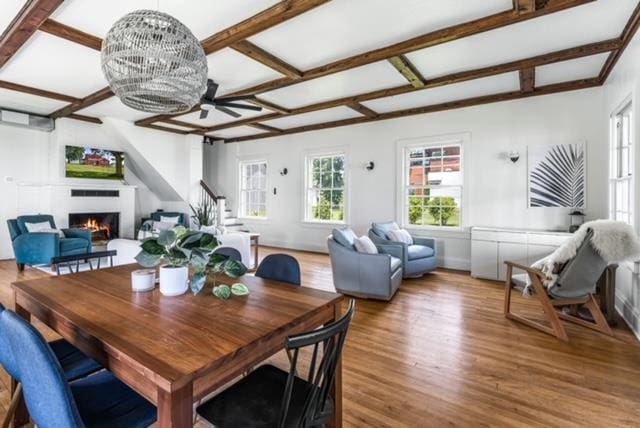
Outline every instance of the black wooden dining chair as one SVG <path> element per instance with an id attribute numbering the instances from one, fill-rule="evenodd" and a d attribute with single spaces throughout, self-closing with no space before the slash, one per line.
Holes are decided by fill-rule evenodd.
<path id="1" fill-rule="evenodd" d="M 321 426 L 329 422 L 334 413 L 335 408 L 331 393 L 349 325 L 353 317 L 355 309 L 355 301 L 351 300 L 347 313 L 339 320 L 319 329 L 287 338 L 285 348 L 292 353 L 291 367 L 288 373 L 272 365 L 263 365 L 224 391 L 198 407 L 196 411 L 199 415 L 218 428 L 237 427 L 256 427 L 301 428 Z M 300 350 L 309 347 L 313 347 L 307 380 L 296 376 Z M 318 354 L 322 347 L 322 356 Z"/>

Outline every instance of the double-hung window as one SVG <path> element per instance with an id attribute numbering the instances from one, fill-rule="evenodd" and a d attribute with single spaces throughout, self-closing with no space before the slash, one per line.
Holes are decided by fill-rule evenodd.
<path id="1" fill-rule="evenodd" d="M 267 218 L 267 213 L 266 195 L 267 193 L 267 161 L 244 161 L 240 163 L 240 217 L 249 218 Z"/>
<path id="2" fill-rule="evenodd" d="M 633 153 L 632 149 L 633 145 L 633 135 L 632 104 L 628 103 L 615 114 L 612 117 L 612 130 L 610 146 L 609 210 L 611 219 L 628 223 L 633 225 L 633 217 L 632 213 L 633 203 Z"/>
<path id="3" fill-rule="evenodd" d="M 314 155 L 306 157 L 305 168 L 306 174 L 305 221 L 316 222 L 345 222 L 345 153 L 332 153 L 332 154 Z"/>
<path id="4" fill-rule="evenodd" d="M 417 227 L 458 227 L 462 226 L 461 215 L 463 181 L 462 160 L 462 142 L 447 142 L 424 145 L 414 145 L 405 147 L 403 151 L 403 221 L 405 225 Z"/>

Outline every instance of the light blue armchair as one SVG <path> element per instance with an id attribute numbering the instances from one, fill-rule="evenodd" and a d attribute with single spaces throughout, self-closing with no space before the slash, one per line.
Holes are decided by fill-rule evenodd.
<path id="1" fill-rule="evenodd" d="M 90 253 L 92 249 L 91 240 L 91 231 L 82 229 L 62 229 L 66 238 L 62 238 L 56 233 L 49 233 L 45 232 L 29 233 L 24 223 L 32 223 L 49 222 L 52 229 L 56 228 L 52 215 L 27 215 L 7 220 L 7 222 L 17 264 L 20 271 L 24 270 L 24 265 L 46 265 L 51 263 L 52 258 L 60 256 Z"/>
<path id="2" fill-rule="evenodd" d="M 396 230 L 400 227 L 394 222 L 388 222 L 384 223 L 372 223 L 372 227 L 369 231 L 369 236 L 376 246 L 381 245 L 394 246 L 400 250 L 400 258 L 403 263 L 404 278 L 413 278 L 420 277 L 425 273 L 430 272 L 436 269 L 438 265 L 437 257 L 436 240 L 432 238 L 421 238 L 412 236 L 414 244 L 410 245 L 404 243 L 388 240 L 387 233 L 391 230 Z"/>
<path id="3" fill-rule="evenodd" d="M 356 236 L 350 228 L 333 229 L 332 235 L 328 239 L 328 247 L 330 256 L 335 289 L 341 293 L 358 297 L 386 300 L 390 300 L 398 289 L 402 280 L 402 261 L 396 256 L 401 256 L 401 250 L 397 247 L 381 245 L 377 247 L 380 254 L 359 253 L 354 246 L 354 240 Z M 387 251 L 396 255 L 394 256 L 388 253 L 381 253 Z"/>

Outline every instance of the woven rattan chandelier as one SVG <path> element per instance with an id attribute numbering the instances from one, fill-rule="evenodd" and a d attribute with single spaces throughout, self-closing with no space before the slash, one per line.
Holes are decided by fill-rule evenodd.
<path id="1" fill-rule="evenodd" d="M 149 10 L 138 10 L 125 15 L 114 24 L 103 41 L 101 55 L 102 69 L 111 89 L 125 105 L 138 110 L 151 113 L 178 113 L 188 111 L 198 103 L 207 86 L 208 69 L 205 54 L 199 42 L 186 26 L 171 16 L 161 12 Z"/>

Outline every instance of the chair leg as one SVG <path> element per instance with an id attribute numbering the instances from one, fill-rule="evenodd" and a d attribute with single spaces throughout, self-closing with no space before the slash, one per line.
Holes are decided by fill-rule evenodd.
<path id="1" fill-rule="evenodd" d="M 512 273 L 513 269 L 511 265 L 507 265 L 507 270 L 505 282 L 505 287 L 504 310 L 505 318 L 510 314 L 511 292 L 513 287 L 512 280 Z"/>
<path id="2" fill-rule="evenodd" d="M 23 272 L 25 268 L 25 264 L 23 263 L 17 263 L 18 270 L 19 272 Z"/>
<path id="3" fill-rule="evenodd" d="M 550 326 L 545 325 L 536 321 L 531 320 L 522 316 L 514 314 L 509 311 L 509 304 L 505 298 L 505 316 L 509 319 L 520 322 L 526 325 L 556 337 L 561 340 L 568 342 L 568 337 L 557 312 L 551 302 L 548 296 L 545 288 L 538 276 L 528 273 L 536 296 L 540 302 L 543 310 L 549 320 Z M 510 302 L 510 287 L 506 287 L 509 289 L 505 291 L 505 295 Z M 512 282 L 509 279 L 508 283 Z"/>
<path id="4" fill-rule="evenodd" d="M 22 396 L 22 385 L 18 383 L 15 391 L 13 395 L 5 416 L 2 423 L 2 428 L 8 428 L 11 424 L 13 416 L 20 401 Z"/>
<path id="5" fill-rule="evenodd" d="M 593 295 L 590 295 L 589 300 L 583 305 L 589 310 L 593 317 L 594 322 L 590 322 L 576 316 L 575 316 L 561 312 L 557 312 L 559 317 L 565 320 L 585 327 L 613 337 L 614 335 L 603 314 Z"/>

